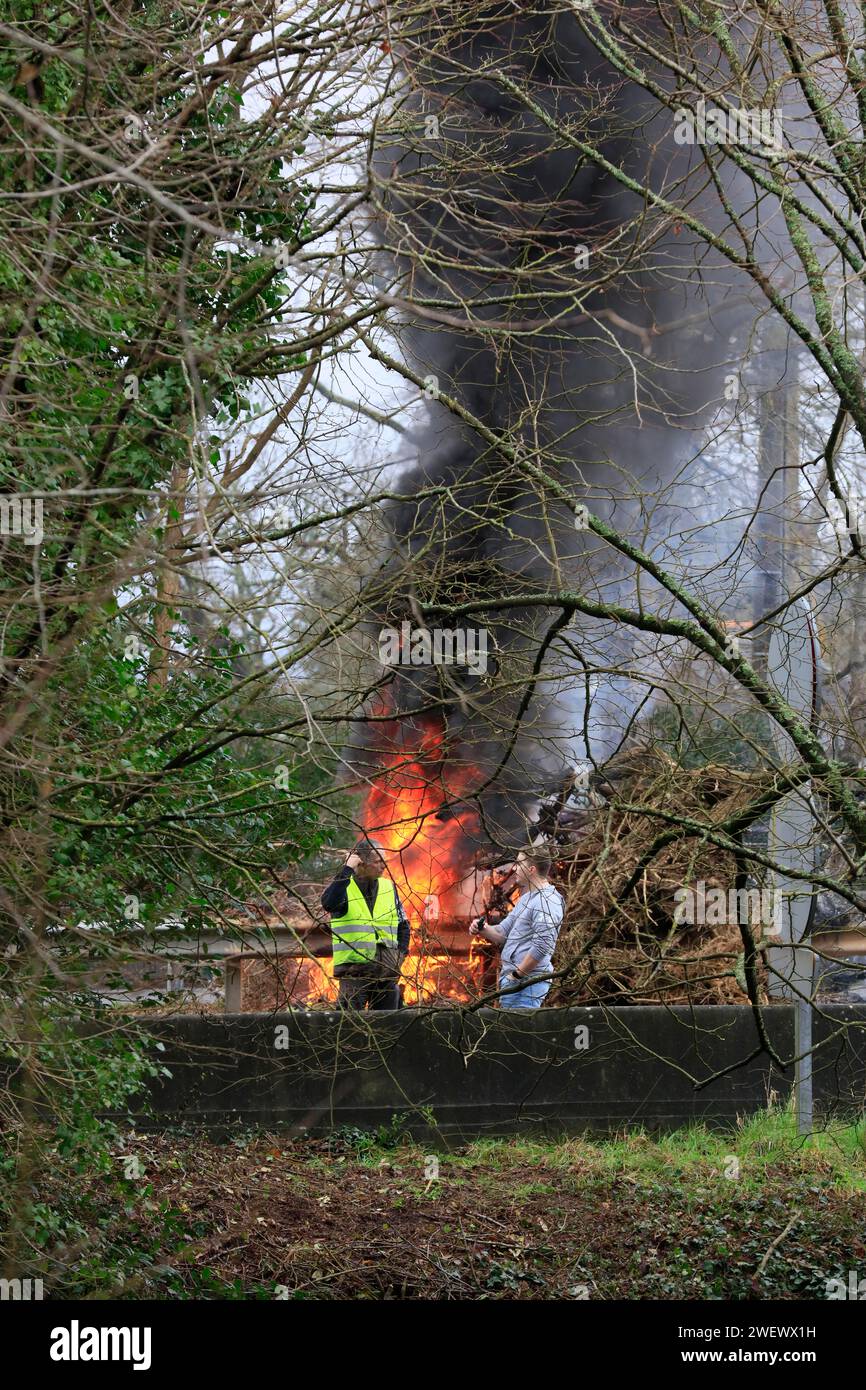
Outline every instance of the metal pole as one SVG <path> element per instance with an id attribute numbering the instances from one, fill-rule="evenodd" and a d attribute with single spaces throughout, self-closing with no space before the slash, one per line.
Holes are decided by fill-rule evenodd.
<path id="1" fill-rule="evenodd" d="M 797 581 L 786 552 L 786 523 L 791 501 L 796 499 L 798 454 L 796 357 L 792 337 L 781 322 L 771 320 L 764 334 L 762 370 L 764 391 L 760 405 L 758 534 L 763 581 L 757 600 L 767 612 L 782 603 Z M 780 993 L 793 1001 L 795 1061 L 794 1092 L 798 1135 L 811 1134 L 813 1125 L 812 1013 L 815 984 L 815 956 L 808 943 L 813 901 L 809 890 L 804 894 L 802 880 L 786 877 L 784 867 L 808 872 L 814 861 L 814 818 L 807 789 L 802 787 L 776 804 L 771 820 L 769 849 L 782 870 L 774 878 L 784 907 L 780 947 L 770 953 L 782 977 Z M 755 663 L 806 723 L 813 724 L 815 717 L 815 691 L 816 635 L 807 606 L 788 608 L 771 629 L 756 634 Z M 780 757 L 787 762 L 795 752 L 786 735 L 773 725 L 773 739 Z"/>
<path id="2" fill-rule="evenodd" d="M 795 1065 L 795 1100 L 798 1135 L 804 1136 L 813 1133 L 813 1063 L 812 1052 L 813 1032 L 812 1027 L 814 983 L 814 954 L 810 949 L 796 954 L 808 955 L 810 959 L 808 998 L 797 998 L 795 1006 L 795 1054 L 797 1058 Z"/>

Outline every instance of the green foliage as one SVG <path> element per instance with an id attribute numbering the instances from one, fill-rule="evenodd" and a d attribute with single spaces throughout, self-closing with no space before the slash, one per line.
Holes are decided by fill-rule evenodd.
<path id="1" fill-rule="evenodd" d="M 0 20 L 17 32 L 0 47 L 0 86 L 19 107 L 5 106 L 0 188 L 8 214 L 0 247 L 0 352 L 5 400 L 0 456 L 0 493 L 44 498 L 44 539 L 36 546 L 0 538 L 0 601 L 3 611 L 0 717 L 7 735 L 0 775 L 0 1058 L 22 1085 L 7 1105 L 3 1192 L 17 1258 L 65 1233 L 78 1240 L 85 1220 L 55 1183 L 52 1201 L 32 1201 L 31 1186 L 44 1166 L 105 1173 L 113 1130 L 99 1119 L 159 1071 L 158 1057 L 101 1005 L 87 978 L 95 963 L 119 973 L 133 945 L 148 951 L 168 913 L 194 933 L 273 885 L 273 873 L 312 854 L 322 841 L 314 795 L 326 774 L 307 767 L 290 747 L 256 731 L 297 717 L 300 709 L 215 615 L 193 630 L 157 589 L 167 530 L 179 518 L 164 496 L 188 472 L 205 491 L 222 474 L 223 429 L 253 416 L 257 383 L 303 366 L 305 355 L 286 348 L 278 332 L 289 288 L 274 247 L 295 251 L 309 234 L 315 194 L 287 163 L 300 132 L 243 110 L 243 69 L 204 73 L 211 44 L 229 13 L 147 1 L 118 13 L 96 1 L 85 18 L 73 0 L 0 0 Z M 168 679 L 154 679 L 152 649 L 164 646 L 167 608 L 175 661 Z"/>
<path id="2" fill-rule="evenodd" d="M 12 1078 L 7 1102 L 11 1116 L 0 1137 L 0 1229 L 4 1234 L 2 1250 L 9 1262 L 47 1280 L 50 1289 L 66 1279 L 70 1251 L 99 1245 L 78 1196 L 81 1175 L 111 1175 L 117 1161 L 114 1152 L 119 1136 L 118 1124 L 104 1114 L 122 1115 L 127 1101 L 150 1079 L 170 1074 L 158 1057 L 163 1048 L 131 1025 L 119 1030 L 104 1018 L 102 1029 L 84 1025 L 82 1014 L 90 1012 L 90 1000 L 72 997 L 47 999 L 42 995 L 27 1020 L 27 1041 L 0 1038 L 0 1065 Z M 87 1256 L 83 1288 L 111 1276 Z M 122 1252 L 123 1264 L 128 1265 L 128 1252 Z"/>
<path id="3" fill-rule="evenodd" d="M 229 252 L 215 237 L 193 233 L 181 219 L 155 210 L 148 192 L 128 182 L 101 182 L 86 191 L 28 200 L 25 213 L 8 224 L 0 254 L 0 343 L 4 362 L 16 358 L 18 376 L 8 408 L 16 425 L 0 444 L 0 490 L 45 492 L 50 523 L 41 553 L 46 582 L 55 564 L 73 562 L 81 589 L 125 551 L 141 522 L 142 496 L 166 483 L 174 464 L 189 457 L 188 433 L 199 395 L 216 426 L 249 414 L 253 377 L 277 375 L 303 363 L 304 357 L 274 349 L 271 332 L 285 301 L 285 274 L 256 247 L 296 246 L 306 231 L 314 193 L 284 174 L 285 134 L 242 119 L 239 92 L 228 83 L 214 85 L 210 100 L 195 108 L 196 81 L 190 73 L 183 81 L 192 18 L 181 9 L 171 18 L 149 5 L 139 11 L 145 46 L 152 21 L 166 74 L 177 60 L 179 83 L 165 82 L 165 95 L 155 97 L 141 53 L 132 43 L 97 52 L 99 76 L 88 81 L 88 109 L 101 130 L 109 130 L 112 157 L 124 164 L 151 134 L 175 130 L 163 163 L 147 170 L 154 183 L 172 185 L 184 170 L 184 202 L 193 207 L 218 201 L 225 237 L 237 238 Z M 26 162 L 20 149 L 33 149 L 33 129 L 6 112 L 5 119 L 19 130 L 0 159 L 0 190 L 44 193 L 55 177 L 51 138 Z M 80 134 L 81 69 L 72 61 L 51 55 L 39 64 L 40 107 L 61 129 Z M 61 2 L 35 26 L 41 42 L 69 48 L 69 30 L 79 23 L 79 7 Z M 23 45 L 0 54 L 0 84 L 26 104 L 28 94 L 14 81 L 29 50 Z M 52 293 L 38 297 L 31 269 L 40 256 L 53 224 Z M 19 27 L 37 18 L 33 7 L 18 0 L 5 0 L 0 18 Z M 95 484 L 104 494 L 89 504 L 70 504 L 67 490 Z M 18 615 L 6 638 L 7 655 L 26 637 L 25 615 Z"/>
<path id="4" fill-rule="evenodd" d="M 234 743 L 220 743 L 219 733 L 236 708 L 234 661 L 240 649 L 210 651 L 172 679 L 165 690 L 148 687 L 145 657 L 127 660 L 121 651 L 119 621 L 98 631 L 76 651 L 61 679 L 70 692 L 63 764 L 57 769 L 53 803 L 57 816 L 55 847 L 44 893 L 58 921 L 69 921 L 85 902 L 92 920 L 124 925 L 124 898 L 132 893 L 140 899 L 137 921 L 151 926 L 176 909 L 191 926 L 213 921 L 229 893 L 248 897 L 265 870 L 308 853 L 321 842 L 322 833 L 310 804 L 295 795 L 305 774 L 288 767 L 278 788 L 274 774 L 286 754 L 259 742 L 255 758 L 245 762 Z M 72 692 L 86 681 L 88 700 L 72 702 Z"/>
<path id="5" fill-rule="evenodd" d="M 425 1106 L 413 1111 L 396 1113 L 385 1123 L 380 1125 L 374 1130 L 365 1130 L 356 1126 L 344 1125 L 336 1128 L 326 1141 L 328 1150 L 333 1153 L 352 1152 L 361 1155 L 372 1155 L 390 1152 L 413 1143 L 412 1131 L 422 1125 L 435 1130 L 438 1126 L 431 1107 Z"/>

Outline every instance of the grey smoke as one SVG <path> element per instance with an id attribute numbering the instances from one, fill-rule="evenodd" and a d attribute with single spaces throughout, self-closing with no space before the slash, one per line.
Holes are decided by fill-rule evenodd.
<path id="1" fill-rule="evenodd" d="M 403 274 L 403 293 L 429 306 L 431 318 L 407 315 L 402 344 L 411 363 L 492 430 L 558 461 L 555 472 L 574 497 L 626 535 L 661 550 L 680 525 L 679 478 L 698 449 L 709 403 L 718 399 L 721 374 L 737 362 L 747 289 L 725 263 L 683 227 L 673 226 L 595 164 L 585 161 L 486 71 L 506 71 L 546 114 L 598 147 L 613 164 L 655 189 L 672 188 L 706 219 L 717 215 L 693 150 L 674 142 L 672 114 L 614 73 L 564 5 L 437 5 L 438 22 L 402 33 L 402 55 L 415 87 L 399 116 L 410 133 L 380 140 L 375 163 L 383 251 Z M 417 463 L 399 479 L 410 496 L 433 484 L 452 488 L 452 500 L 395 505 L 390 517 L 396 596 L 387 620 L 405 618 L 418 600 L 443 606 L 563 584 L 602 602 L 634 601 L 634 575 L 610 548 L 575 530 L 572 513 L 559 502 L 542 507 L 535 486 L 442 405 L 433 402 Z M 416 710 L 438 692 L 447 697 L 451 758 L 466 759 L 491 774 L 508 757 L 482 801 L 486 832 L 505 839 L 515 836 L 532 795 L 572 752 L 604 759 L 618 744 L 640 694 L 620 672 L 635 656 L 635 635 L 609 622 L 587 620 L 570 630 L 577 650 L 557 690 L 539 691 L 523 713 L 521 732 L 512 739 L 539 642 L 553 616 L 525 608 L 489 623 L 503 665 L 498 680 L 465 679 L 456 690 L 441 687 L 441 673 L 399 677 L 393 689 L 400 710 Z M 363 762 L 373 771 L 384 745 L 368 731 Z M 580 732 L 586 715 L 589 748 L 565 732 L 569 719 Z M 437 312 L 465 324 L 469 305 L 479 328 L 434 321 Z M 574 269 L 575 248 L 589 247 L 589 268 Z M 568 304 L 575 286 L 587 292 L 582 306 Z M 738 198 L 737 177 L 728 171 L 728 193 Z M 426 136 L 435 115 L 440 138 Z"/>

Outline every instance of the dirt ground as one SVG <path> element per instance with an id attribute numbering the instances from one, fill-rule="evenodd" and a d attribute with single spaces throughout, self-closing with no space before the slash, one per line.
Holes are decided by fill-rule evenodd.
<path id="1" fill-rule="evenodd" d="M 866 1192 L 841 1177 L 831 1159 L 789 1148 L 741 1180 L 726 1180 L 718 1150 L 684 1164 L 663 1155 L 619 1165 L 582 1140 L 554 1144 L 484 1141 L 452 1154 L 431 1154 L 393 1135 L 383 1143 L 349 1130 L 323 1140 L 284 1141 L 260 1136 L 219 1143 L 194 1135 L 125 1138 L 117 1161 L 124 1176 L 90 1180 L 79 1196 L 83 1221 L 101 1233 L 100 1271 L 110 1269 L 112 1243 L 136 1249 L 137 1271 L 126 1267 L 108 1296 L 126 1298 L 452 1299 L 823 1298 L 829 1277 L 866 1266 Z"/>

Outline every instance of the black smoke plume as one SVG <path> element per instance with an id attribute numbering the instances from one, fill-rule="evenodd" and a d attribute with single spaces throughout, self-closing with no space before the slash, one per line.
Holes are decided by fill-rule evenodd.
<path id="1" fill-rule="evenodd" d="M 395 43 L 410 89 L 379 141 L 375 162 L 377 218 L 384 255 L 397 271 L 392 287 L 405 355 L 416 375 L 481 423 L 482 431 L 461 422 L 447 405 L 433 398 L 416 463 L 398 481 L 410 498 L 435 485 L 438 497 L 394 506 L 388 519 L 392 540 L 389 602 L 376 602 L 373 624 L 405 620 L 488 627 L 496 654 L 486 678 L 449 669 L 399 670 L 385 688 L 395 724 L 366 726 L 360 763 L 372 778 L 397 745 L 411 749 L 439 717 L 417 712 L 441 699 L 445 739 L 440 768 L 474 766 L 481 836 L 507 844 L 521 835 L 526 811 L 542 784 L 580 753 L 604 759 L 621 739 L 633 698 L 614 669 L 628 661 L 634 636 L 614 621 L 585 619 L 567 630 L 573 654 L 560 650 L 554 690 L 552 646 L 535 669 L 556 612 L 522 605 L 495 615 L 472 604 L 565 587 L 605 604 L 633 595 L 633 574 L 614 549 L 576 527 L 573 508 L 530 471 L 537 464 L 574 500 L 633 540 L 662 540 L 676 524 L 675 482 L 697 446 L 708 404 L 718 397 L 720 374 L 732 358 L 743 290 L 724 263 L 681 224 L 575 147 L 588 143 L 637 186 L 665 192 L 707 219 L 717 204 L 695 150 L 676 143 L 672 113 L 611 68 L 571 4 L 438 4 L 420 21 L 392 8 Z M 517 448 L 517 462 L 484 438 L 485 429 Z M 625 6 L 633 22 L 647 23 L 639 6 Z"/>

